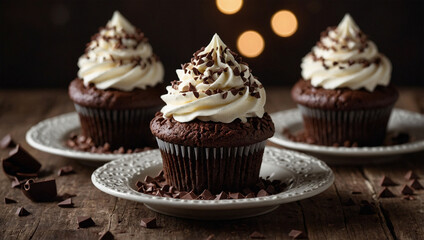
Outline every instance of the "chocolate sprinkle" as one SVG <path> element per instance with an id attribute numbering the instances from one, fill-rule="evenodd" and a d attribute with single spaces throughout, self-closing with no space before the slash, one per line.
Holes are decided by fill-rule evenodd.
<path id="1" fill-rule="evenodd" d="M 91 217 L 85 216 L 79 216 L 77 217 L 78 227 L 81 228 L 87 228 L 93 226 L 95 226 L 95 223 Z"/>
<path id="2" fill-rule="evenodd" d="M 156 222 L 156 218 L 142 218 L 141 221 L 140 225 L 143 227 L 151 229 L 149 228 L 155 228 L 157 227 Z"/>

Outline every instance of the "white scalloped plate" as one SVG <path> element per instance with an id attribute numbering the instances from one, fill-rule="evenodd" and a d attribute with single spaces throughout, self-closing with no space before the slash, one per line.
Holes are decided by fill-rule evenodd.
<path id="1" fill-rule="evenodd" d="M 300 151 L 317 156 L 328 163 L 335 164 L 373 164 L 385 162 L 398 159 L 399 155 L 424 150 L 424 115 L 400 109 L 394 109 L 391 116 L 388 126 L 388 132 L 405 132 L 410 134 L 412 141 L 407 143 L 391 146 L 365 147 L 337 147 L 321 146 L 310 144 L 295 142 L 286 137 L 282 132 L 286 129 L 293 133 L 297 132 L 303 128 L 302 118 L 300 113 L 296 108 L 288 110 L 272 113 L 271 116 L 275 125 L 275 135 L 268 140 L 284 147 Z"/>
<path id="2" fill-rule="evenodd" d="M 83 160 L 85 164 L 94 165 L 98 165 L 102 163 L 133 154 L 116 154 L 94 153 L 75 150 L 66 146 L 65 143 L 71 132 L 80 132 L 80 124 L 77 112 L 72 112 L 70 113 L 64 114 L 44 120 L 29 129 L 26 135 L 26 140 L 30 146 L 42 151 L 52 154 L 75 159 Z"/>
<path id="3" fill-rule="evenodd" d="M 148 175 L 155 176 L 162 168 L 162 161 L 159 150 L 152 150 L 125 157 L 108 163 L 94 171 L 91 178 L 94 185 L 102 191 L 113 196 L 143 203 L 152 210 L 163 214 L 185 218 L 210 220 L 225 219 L 235 219 L 255 216 L 267 213 L 274 210 L 281 204 L 296 201 L 314 196 L 329 188 L 334 180 L 333 172 L 325 163 L 313 157 L 297 152 L 266 146 L 260 175 L 264 177 L 270 176 L 271 181 L 277 179 L 288 183 L 289 185 L 286 191 L 275 195 L 257 198 L 224 200 L 185 200 L 154 196 L 137 192 L 135 188 L 136 181 L 143 179 Z"/>

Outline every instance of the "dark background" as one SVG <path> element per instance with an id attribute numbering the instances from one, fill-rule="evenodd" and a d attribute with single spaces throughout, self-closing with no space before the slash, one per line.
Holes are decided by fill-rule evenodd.
<path id="1" fill-rule="evenodd" d="M 380 51 L 388 56 L 393 64 L 392 80 L 396 85 L 411 86 L 424 86 L 424 1 L 410 1 L 404 0 L 382 1 L 361 0 L 349 1 L 291 0 L 245 0 L 242 9 L 234 15 L 225 15 L 218 11 L 214 0 L 190 0 L 96 1 L 0 1 L 0 88 L 66 88 L 70 81 L 75 78 L 78 70 L 77 62 L 91 36 L 111 18 L 114 10 L 118 10 L 134 25 L 140 28 L 150 40 L 155 52 L 159 55 L 166 68 L 165 80 L 170 81 L 176 78 L 175 70 L 182 63 L 188 62 L 194 52 L 209 42 L 213 33 L 217 32 L 228 46 L 237 52 L 236 39 L 245 30 L 256 30 L 265 38 L 265 50 L 260 56 L 252 59 L 244 58 L 253 69 L 253 73 L 266 85 L 291 85 L 299 79 L 301 58 L 310 50 L 319 38 L 319 34 L 328 26 L 337 25 L 347 11 L 351 14 L 359 26 L 377 45 Z M 271 16 L 280 9 L 291 10 L 296 16 L 299 24 L 297 32 L 292 37 L 282 38 L 274 34 L 270 26 Z"/>

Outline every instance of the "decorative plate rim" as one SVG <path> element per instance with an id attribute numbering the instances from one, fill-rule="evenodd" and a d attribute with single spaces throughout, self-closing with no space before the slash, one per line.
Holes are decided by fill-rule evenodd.
<path id="1" fill-rule="evenodd" d="M 358 156 L 383 156 L 393 154 L 398 154 L 409 153 L 424 150 L 424 137 L 423 139 L 403 144 L 391 146 L 363 147 L 342 147 L 322 146 L 304 143 L 295 142 L 289 139 L 280 133 L 285 126 L 285 122 L 291 123 L 290 125 L 301 123 L 302 121 L 300 113 L 297 108 L 271 113 L 270 115 L 276 127 L 276 131 L 273 137 L 268 140 L 279 145 L 285 147 L 295 150 L 329 155 L 336 156 L 349 156 L 353 157 Z M 424 126 L 424 115 L 406 110 L 395 108 L 392 113 L 391 120 L 398 118 L 418 121 Z M 389 130 L 392 127 L 389 122 Z"/>
<path id="2" fill-rule="evenodd" d="M 26 134 L 26 140 L 29 145 L 38 150 L 52 154 L 75 159 L 87 160 L 97 162 L 109 161 L 126 156 L 133 155 L 136 153 L 128 154 L 98 153 L 93 153 L 71 149 L 63 144 L 61 145 L 56 141 L 63 141 L 65 138 L 65 134 L 81 126 L 78 119 L 78 114 L 75 112 L 70 112 L 46 119 L 31 127 Z M 52 141 L 55 143 L 48 143 Z"/>
<path id="3" fill-rule="evenodd" d="M 214 200 L 188 200 L 154 196 L 138 192 L 130 186 L 132 180 L 135 174 L 142 172 L 145 168 L 161 164 L 162 160 L 158 149 L 151 150 L 118 159 L 105 164 L 94 171 L 91 177 L 92 182 L 96 188 L 108 194 L 125 199 L 141 202 L 148 204 L 179 207 L 189 207 L 195 209 L 199 209 L 219 207 L 219 209 L 232 208 L 230 209 L 240 208 L 263 207 L 301 200 L 318 194 L 324 191 L 331 186 L 334 181 L 334 176 L 331 169 L 322 161 L 308 155 L 293 151 L 266 146 L 263 161 L 265 163 L 276 164 L 285 168 L 290 171 L 296 176 L 292 185 L 288 190 L 278 194 L 269 196 L 244 199 Z M 316 174 L 312 172 L 313 168 L 322 170 L 321 174 Z M 125 169 L 130 167 L 129 173 L 124 173 Z"/>

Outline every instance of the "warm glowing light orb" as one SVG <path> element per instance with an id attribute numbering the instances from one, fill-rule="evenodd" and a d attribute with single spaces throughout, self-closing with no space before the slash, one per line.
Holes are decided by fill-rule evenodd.
<path id="1" fill-rule="evenodd" d="M 240 53 L 246 57 L 253 58 L 258 56 L 263 52 L 265 44 L 263 37 L 262 37 L 258 32 L 251 30 L 243 32 L 238 38 L 237 41 L 237 47 Z"/>
<path id="2" fill-rule="evenodd" d="M 243 0 L 216 0 L 216 4 L 219 11 L 225 14 L 231 15 L 229 14 L 234 14 L 240 10 L 243 4 Z"/>
<path id="3" fill-rule="evenodd" d="M 280 10 L 273 15 L 271 19 L 271 26 L 273 30 L 278 36 L 285 37 L 289 37 L 295 33 L 298 27 L 298 24 L 296 16 L 290 11 L 288 10 Z"/>

